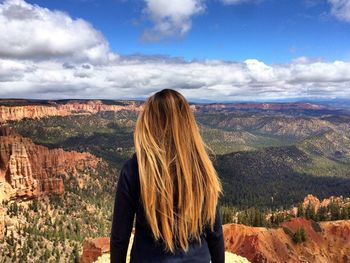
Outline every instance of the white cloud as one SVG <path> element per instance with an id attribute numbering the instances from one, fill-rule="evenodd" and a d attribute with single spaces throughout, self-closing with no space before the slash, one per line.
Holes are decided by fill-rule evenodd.
<path id="1" fill-rule="evenodd" d="M 34 65 L 31 65 L 31 66 L 26 63 L 22 63 L 17 61 L 7 60 L 1 60 L 0 58 L 0 88 L 1 86 L 1 82 L 16 81 L 21 79 L 26 72 L 33 72 L 35 69 Z"/>
<path id="2" fill-rule="evenodd" d="M 163 60 L 123 59 L 103 65 L 78 64 L 64 65 L 54 61 L 28 62 L 30 61 L 16 62 L 9 60 L 0 60 L 0 69 L 2 73 L 0 77 L 0 97 L 63 98 L 130 98 L 146 97 L 153 92 L 165 88 L 173 88 L 179 90 L 188 98 L 219 100 L 291 98 L 300 97 L 322 97 L 327 98 L 331 96 L 350 97 L 350 62 L 336 61 L 331 63 L 317 62 L 295 61 L 289 64 L 269 65 L 257 60 L 251 59 L 241 63 L 217 61 L 182 62 L 164 58 Z"/>
<path id="3" fill-rule="evenodd" d="M 47 9 L 18 0 L 13 0 L 0 3 L 0 97 L 17 97 L 50 99 L 61 98 L 145 98 L 155 91 L 165 88 L 173 88 L 179 90 L 188 98 L 219 100 L 262 99 L 306 97 L 350 97 L 350 62 L 339 61 L 327 62 L 311 60 L 305 57 L 298 58 L 287 64 L 269 65 L 255 59 L 249 59 L 243 62 L 226 62 L 218 60 L 196 61 L 188 62 L 180 58 L 136 55 L 111 59 L 115 54 L 111 53 L 104 36 L 83 20 L 74 20 L 64 13 Z M 172 17 L 178 26 L 184 21 L 190 22 L 191 16 L 204 7 L 197 2 L 183 6 L 179 6 L 171 1 L 168 6 L 153 6 L 152 11 L 155 17 Z"/>
<path id="4" fill-rule="evenodd" d="M 81 19 L 72 19 L 68 14 L 58 11 L 54 11 L 34 5 L 29 4 L 22 0 L 7 0 L 0 4 L 0 57 L 31 59 L 35 59 L 40 60 L 54 58 L 69 58 L 75 60 L 88 60 L 97 63 L 104 62 L 115 58 L 115 54 L 110 53 L 108 43 L 102 34 L 86 21 Z"/>
<path id="5" fill-rule="evenodd" d="M 342 20 L 349 22 L 350 22 L 350 0 L 328 0 L 328 1 L 331 5 L 331 11 L 332 15 L 333 15 L 339 19 Z"/>
<path id="6" fill-rule="evenodd" d="M 178 0 L 174 1 L 164 0 L 145 0 L 146 4 L 145 12 L 153 23 L 153 27 L 145 30 L 142 37 L 146 41 L 157 41 L 166 38 L 172 37 L 183 36 L 191 29 L 193 16 L 202 13 L 205 9 L 204 0 Z"/>

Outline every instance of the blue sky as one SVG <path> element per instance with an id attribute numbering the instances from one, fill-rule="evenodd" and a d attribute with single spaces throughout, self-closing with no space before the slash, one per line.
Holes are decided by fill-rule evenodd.
<path id="1" fill-rule="evenodd" d="M 288 62 L 297 57 L 303 56 L 330 61 L 338 59 L 345 60 L 350 60 L 350 24 L 331 15 L 331 4 L 325 0 L 306 1 L 302 0 L 265 0 L 257 2 L 253 1 L 245 3 L 230 5 L 224 4 L 218 0 L 205 1 L 205 10 L 200 14 L 194 15 L 192 19 L 192 27 L 185 36 L 179 36 L 154 42 L 141 40 L 142 33 L 151 23 L 144 14 L 145 5 L 143 1 L 137 0 L 111 0 L 95 1 L 63 0 L 57 1 L 28 1 L 52 9 L 64 10 L 69 13 L 72 17 L 85 19 L 94 25 L 94 27 L 102 32 L 108 40 L 113 51 L 123 54 L 132 54 L 136 53 L 149 54 L 158 54 L 183 57 L 188 60 L 195 59 L 213 59 L 243 61 L 249 58 L 254 58 L 269 63 L 281 63 Z"/>
<path id="2" fill-rule="evenodd" d="M 145 98 L 163 88 L 175 88 L 191 100 L 236 101 L 319 99 L 350 98 L 350 0 L 140 0 L 56 0 L 0 0 L 0 98 L 29 98 L 52 99 L 87 98 L 113 99 L 134 98 Z"/>

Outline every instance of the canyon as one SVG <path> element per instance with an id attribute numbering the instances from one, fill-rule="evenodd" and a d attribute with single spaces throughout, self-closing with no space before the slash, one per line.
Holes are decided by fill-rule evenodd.
<path id="1" fill-rule="evenodd" d="M 307 103 L 247 103 L 227 104 L 223 103 L 205 104 L 191 104 L 204 139 L 217 155 L 214 162 L 225 189 L 225 201 L 234 214 L 238 211 L 248 215 L 245 221 L 225 220 L 224 230 L 227 258 L 236 260 L 231 262 L 349 262 L 349 221 L 340 219 L 348 218 L 349 210 L 342 209 L 349 206 L 350 167 L 349 126 L 350 116 L 348 112 L 331 109 L 326 106 Z M 0 202 L 5 200 L 0 208 L 0 238 L 5 237 L 0 244 L 0 261 L 12 260 L 14 253 L 19 261 L 24 258 L 37 262 L 47 256 L 47 262 L 59 258 L 61 262 L 72 262 L 78 259 L 87 262 L 109 262 L 108 236 L 110 229 L 110 218 L 118 173 L 123 163 L 134 152 L 133 133 L 138 114 L 142 108 L 142 101 L 90 100 L 0 100 L 0 182 Z M 245 207 L 270 208 L 263 216 L 274 215 L 274 224 L 255 223 L 251 220 L 249 211 L 239 210 Z M 297 210 L 302 205 L 305 217 L 310 202 L 316 213 L 321 207 L 322 220 L 317 217 L 311 218 L 320 223 L 300 218 Z M 295 243 L 293 234 L 302 227 L 306 231 L 306 241 Z M 333 218 L 333 209 L 339 207 L 343 214 Z M 12 234 L 18 245 L 14 249 Z M 21 223 L 23 227 L 17 230 L 16 223 Z"/>
<path id="2" fill-rule="evenodd" d="M 95 114 L 99 112 L 104 112 L 108 111 L 115 112 L 125 110 L 137 112 L 141 111 L 143 107 L 143 101 L 112 101 L 94 100 L 75 100 L 59 101 L 51 100 L 43 102 L 44 101 L 15 100 L 10 100 L 2 99 L 0 102 L 0 122 L 13 121 L 21 120 L 25 118 L 34 119 L 38 119 L 46 117 L 59 116 L 63 117 L 73 115 Z M 215 103 L 211 104 L 191 104 L 190 106 L 193 111 L 199 111 L 203 112 L 212 111 L 252 110 L 250 109 L 269 110 L 319 110 L 326 109 L 326 106 L 322 105 L 307 103 L 254 103 Z"/>
<path id="3" fill-rule="evenodd" d="M 64 193 L 64 178 L 71 176 L 76 176 L 79 174 L 84 174 L 85 169 L 96 169 L 97 165 L 102 160 L 89 153 L 73 151 L 66 151 L 60 148 L 52 149 L 39 145 L 34 144 L 29 138 L 25 138 L 17 134 L 10 127 L 0 127 L 0 201 L 11 199 L 30 199 L 45 194 L 56 194 L 60 195 Z"/>

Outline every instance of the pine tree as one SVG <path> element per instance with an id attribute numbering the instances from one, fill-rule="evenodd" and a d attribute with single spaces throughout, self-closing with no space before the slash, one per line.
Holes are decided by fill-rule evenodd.
<path id="1" fill-rule="evenodd" d="M 300 231 L 300 235 L 302 242 L 305 242 L 307 238 L 306 237 L 306 232 L 303 226 L 298 230 Z"/>
<path id="2" fill-rule="evenodd" d="M 306 233 L 304 228 L 303 226 L 301 227 L 294 233 L 293 237 L 293 241 L 297 244 L 301 243 L 302 242 L 306 241 Z"/>
<path id="3" fill-rule="evenodd" d="M 327 211 L 326 207 L 321 206 L 318 210 L 316 214 L 316 220 L 319 221 L 325 221 L 327 218 Z"/>
<path id="4" fill-rule="evenodd" d="M 332 201 L 329 205 L 329 209 L 331 214 L 331 220 L 337 220 L 341 219 L 341 217 L 340 206 L 337 204 L 333 202 Z"/>
<path id="5" fill-rule="evenodd" d="M 309 202 L 309 203 L 306 209 L 305 214 L 306 219 L 311 220 L 309 219 L 315 220 L 315 213 L 313 205 Z"/>
<path id="6" fill-rule="evenodd" d="M 297 217 L 305 217 L 305 213 L 303 203 L 299 203 L 297 213 Z"/>
<path id="7" fill-rule="evenodd" d="M 297 230 L 295 234 L 293 236 L 293 241 L 297 244 L 301 243 L 302 241 L 301 235 L 299 230 Z"/>

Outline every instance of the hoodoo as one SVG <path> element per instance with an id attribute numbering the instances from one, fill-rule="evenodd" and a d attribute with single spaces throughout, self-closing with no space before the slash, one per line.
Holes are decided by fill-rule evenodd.
<path id="1" fill-rule="evenodd" d="M 73 151 L 65 151 L 62 149 L 49 149 L 46 147 L 35 144 L 29 139 L 16 134 L 7 127 L 2 127 L 0 130 L 0 185 L 1 191 L 0 199 L 26 199 L 36 197 L 42 194 L 63 194 L 64 190 L 63 178 L 70 175 L 76 175 L 79 171 L 83 171 L 87 168 L 96 168 L 101 159 L 89 153 L 84 153 Z"/>

